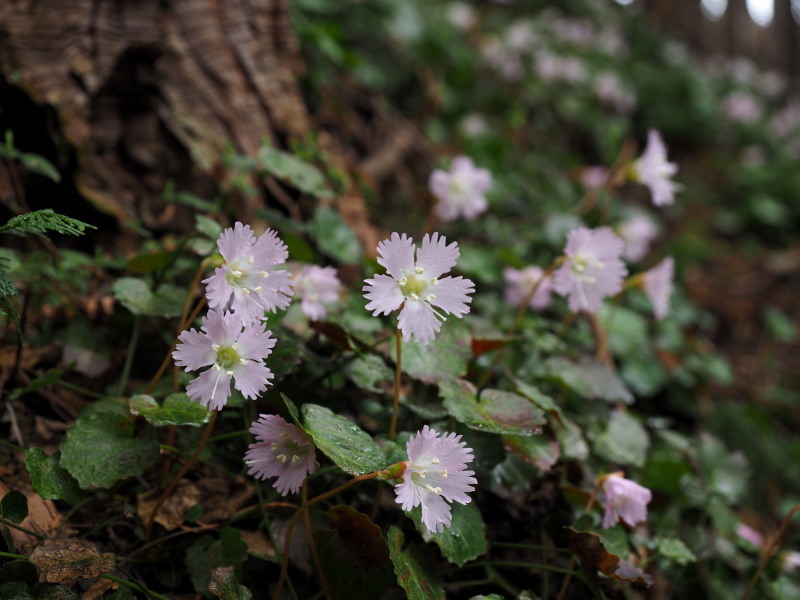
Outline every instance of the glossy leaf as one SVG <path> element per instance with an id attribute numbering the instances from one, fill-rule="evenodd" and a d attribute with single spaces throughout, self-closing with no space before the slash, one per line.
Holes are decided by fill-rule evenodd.
<path id="1" fill-rule="evenodd" d="M 465 505 L 454 502 L 451 506 L 452 519 L 450 527 L 445 527 L 442 532 L 434 533 L 430 532 L 421 520 L 421 508 L 417 507 L 408 513 L 426 542 L 434 542 L 439 548 L 443 556 L 449 561 L 460 566 L 486 553 L 487 549 L 486 532 L 486 526 L 479 511 L 473 502 Z"/>
<path id="2" fill-rule="evenodd" d="M 451 319 L 445 323 L 433 342 L 426 344 L 413 341 L 402 343 L 402 371 L 415 379 L 432 384 L 445 380 L 461 377 L 466 374 L 468 362 L 472 352 L 469 334 L 465 325 L 460 321 Z M 396 361 L 394 341 L 390 351 L 392 359 Z"/>
<path id="3" fill-rule="evenodd" d="M 403 550 L 404 536 L 399 528 L 391 526 L 388 533 L 388 546 L 396 577 L 399 584 L 406 592 L 408 600 L 445 600 L 445 593 L 443 589 L 423 568 L 415 552 L 411 549 Z"/>
<path id="4" fill-rule="evenodd" d="M 189 425 L 197 427 L 207 423 L 212 413 L 197 402 L 192 402 L 185 393 L 180 392 L 171 394 L 165 398 L 163 406 L 159 406 L 155 399 L 148 395 L 135 395 L 130 398 L 129 402 L 131 414 L 142 416 L 147 422 L 156 427 Z"/>
<path id="5" fill-rule="evenodd" d="M 17 490 L 9 490 L 0 501 L 0 514 L 5 519 L 18 524 L 27 518 L 28 514 L 27 497 Z"/>
<path id="6" fill-rule="evenodd" d="M 583 356 L 576 360 L 572 360 L 562 357 L 553 357 L 547 361 L 546 365 L 551 377 L 576 393 L 588 399 L 601 399 L 610 402 L 623 402 L 630 405 L 634 400 L 633 396 L 616 374 L 612 372 L 601 362 L 591 357 Z"/>
<path id="7" fill-rule="evenodd" d="M 541 425 L 547 421 L 544 413 L 527 399 L 517 394 L 498 390 L 484 390 L 479 401 L 476 397 L 476 387 L 466 380 L 452 380 L 440 383 L 440 394 L 444 401 L 444 406 L 452 416 L 470 428 L 490 433 L 529 436 L 541 433 Z"/>
<path id="8" fill-rule="evenodd" d="M 382 469 L 386 466 L 384 453 L 369 435 L 351 421 L 334 413 L 328 408 L 313 404 L 306 404 L 301 407 L 304 430 L 312 439 L 317 447 L 340 468 L 351 475 L 360 475 Z"/>

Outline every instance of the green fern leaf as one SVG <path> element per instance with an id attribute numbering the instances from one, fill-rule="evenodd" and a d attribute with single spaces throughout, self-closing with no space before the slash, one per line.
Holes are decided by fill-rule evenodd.
<path id="1" fill-rule="evenodd" d="M 86 228 L 97 228 L 76 219 L 55 213 L 52 209 L 44 209 L 13 217 L 4 226 L 0 227 L 0 233 L 10 233 L 24 237 L 30 233 L 43 235 L 50 230 L 62 234 L 79 236 L 84 234 Z"/>

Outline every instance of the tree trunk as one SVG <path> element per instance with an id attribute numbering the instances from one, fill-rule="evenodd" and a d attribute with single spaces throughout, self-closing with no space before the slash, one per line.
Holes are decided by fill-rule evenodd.
<path id="1" fill-rule="evenodd" d="M 59 118 L 52 134 L 61 135 L 77 153 L 77 188 L 98 207 L 124 222 L 139 219 L 152 227 L 164 209 L 160 199 L 169 180 L 178 188 L 209 198 L 219 188 L 218 165 L 227 143 L 240 153 L 252 156 L 266 136 L 281 147 L 290 139 L 304 138 L 310 131 L 310 121 L 297 84 L 298 50 L 289 23 L 286 0 L 5 0 L 0 3 L 0 89 L 23 89 L 36 104 L 53 106 Z M 0 112 L 13 119 L 12 108 L 0 98 Z M 243 214 L 251 213 L 253 201 L 244 200 Z M 24 134 L 26 124 L 17 122 L 14 129 Z"/>

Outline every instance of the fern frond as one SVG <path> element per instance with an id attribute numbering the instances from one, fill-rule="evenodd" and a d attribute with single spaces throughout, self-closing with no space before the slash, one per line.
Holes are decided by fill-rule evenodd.
<path id="1" fill-rule="evenodd" d="M 31 233 L 43 235 L 48 231 L 52 231 L 63 234 L 76 236 L 83 235 L 86 228 L 97 229 L 95 227 L 73 218 L 58 214 L 51 209 L 44 209 L 13 217 L 4 226 L 0 227 L 0 233 L 10 233 L 23 237 Z"/>
<path id="2" fill-rule="evenodd" d="M 9 297 L 15 295 L 18 291 L 11 280 L 6 274 L 5 270 L 0 269 L 0 298 L 5 297 Z"/>

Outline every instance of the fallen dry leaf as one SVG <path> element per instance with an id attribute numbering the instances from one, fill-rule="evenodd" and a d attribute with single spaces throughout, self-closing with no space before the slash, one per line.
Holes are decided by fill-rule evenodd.
<path id="1" fill-rule="evenodd" d="M 11 476 L 4 476 L 0 481 L 0 499 L 12 489 L 18 490 L 27 497 L 28 517 L 21 522 L 20 526 L 46 536 L 52 535 L 61 522 L 62 516 L 57 510 L 53 501 L 43 499 L 35 492 L 30 489 L 28 484 L 21 481 L 14 481 Z M 41 540 L 37 537 L 16 529 L 8 528 L 18 552 L 27 553 Z"/>
<path id="2" fill-rule="evenodd" d="M 109 553 L 100 554 L 93 542 L 81 539 L 68 538 L 62 539 L 47 540 L 34 548 L 28 560 L 37 567 L 48 583 L 59 583 L 69 579 L 84 578 L 92 578 L 111 571 L 115 568 L 115 559 L 113 554 Z"/>
<path id="3" fill-rule="evenodd" d="M 275 548 L 262 531 L 254 531 L 240 530 L 241 537 L 247 546 L 249 552 L 269 557 L 275 557 L 276 555 Z"/>
<path id="4" fill-rule="evenodd" d="M 171 494 L 160 507 L 154 521 L 169 531 L 175 530 L 184 523 L 189 510 L 194 506 L 200 503 L 203 494 L 194 483 L 183 480 L 176 487 Z M 154 489 L 137 495 L 137 514 L 144 523 L 148 522 L 154 507 L 163 492 L 161 489 Z"/>
<path id="5" fill-rule="evenodd" d="M 627 581 L 649 588 L 653 583 L 654 578 L 629 562 L 608 551 L 598 535 L 590 532 L 578 532 L 571 528 L 567 528 L 570 551 L 577 556 L 588 566 L 598 570 L 607 576 L 615 579 Z"/>
<path id="6" fill-rule="evenodd" d="M 92 586 L 82 593 L 81 600 L 97 600 L 102 597 L 103 594 L 110 589 L 116 590 L 118 587 L 117 583 L 107 579 L 98 578 Z"/>

